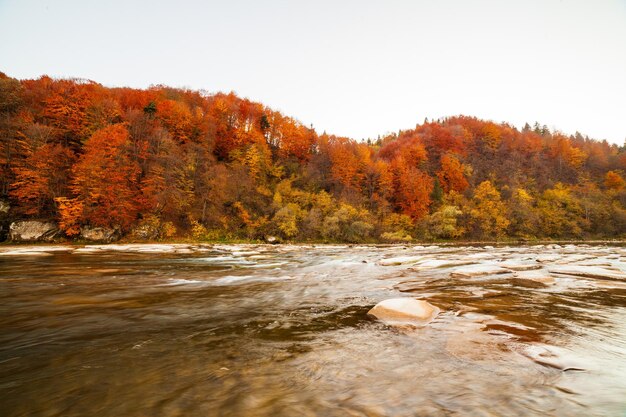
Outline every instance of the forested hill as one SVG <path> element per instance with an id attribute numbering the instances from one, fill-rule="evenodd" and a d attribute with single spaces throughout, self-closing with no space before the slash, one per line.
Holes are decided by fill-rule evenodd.
<path id="1" fill-rule="evenodd" d="M 535 124 L 519 130 L 511 126 L 460 115 L 430 122 L 366 143 L 318 132 L 288 116 L 233 94 L 213 94 L 158 86 L 147 89 L 107 88 L 93 81 L 44 77 L 34 80 L 17 80 L 0 73 L 0 197 L 3 206 L 10 205 L 5 221 L 24 219 L 56 220 L 67 237 L 77 237 L 83 227 L 118 228 L 128 239 L 169 239 L 188 236 L 197 239 L 257 239 L 271 235 L 294 241 L 318 240 L 355 242 L 436 239 L 550 238 L 620 237 L 626 232 L 625 149 L 578 135 L 568 136 Z"/>

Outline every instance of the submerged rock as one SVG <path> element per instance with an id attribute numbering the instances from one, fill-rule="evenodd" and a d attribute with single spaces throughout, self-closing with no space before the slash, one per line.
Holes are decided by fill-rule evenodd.
<path id="1" fill-rule="evenodd" d="M 379 303 L 370 310 L 367 314 L 374 317 L 388 325 L 397 326 L 423 326 L 431 322 L 439 313 L 440 309 L 423 300 L 418 300 L 414 298 L 396 298 L 385 300 Z"/>
<path id="2" fill-rule="evenodd" d="M 118 229 L 105 228 L 101 227 L 94 227 L 86 226 L 81 228 L 81 232 L 80 235 L 82 239 L 90 241 L 99 242 L 103 242 L 108 243 L 119 239 L 120 235 Z"/>
<path id="3" fill-rule="evenodd" d="M 538 345 L 534 345 L 532 346 L 528 346 L 523 350 L 520 353 L 538 364 L 549 368 L 553 368 L 564 372 L 571 371 L 585 371 L 585 367 L 580 362 L 576 361 L 566 349 L 558 348 L 556 346 Z"/>
<path id="4" fill-rule="evenodd" d="M 509 344 L 511 339 L 505 335 L 493 335 L 482 331 L 485 326 L 480 323 L 470 323 L 454 324 L 454 331 L 449 334 L 445 344 L 445 349 L 447 353 L 454 357 L 467 361 L 490 364 L 500 361 L 505 361 L 510 363 L 511 359 Z"/>
<path id="5" fill-rule="evenodd" d="M 53 241 L 60 233 L 58 226 L 52 222 L 31 220 L 27 221 L 20 221 L 14 222 L 10 225 L 9 232 L 10 240 L 18 242 L 39 242 L 43 241 L 48 242 Z"/>

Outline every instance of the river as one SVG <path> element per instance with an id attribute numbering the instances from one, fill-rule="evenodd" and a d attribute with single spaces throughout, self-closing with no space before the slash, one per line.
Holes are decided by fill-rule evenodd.
<path id="1" fill-rule="evenodd" d="M 626 247 L 605 245 L 468 246 L 180 245 L 0 246 L 0 415 L 5 416 L 514 416 L 626 416 Z M 438 317 L 424 328 L 390 328 L 366 315 L 382 299 L 411 296 L 428 301 L 442 310 Z"/>

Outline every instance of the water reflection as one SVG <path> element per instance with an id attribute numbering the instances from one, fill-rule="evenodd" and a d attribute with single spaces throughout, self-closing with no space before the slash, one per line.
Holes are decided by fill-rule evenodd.
<path id="1" fill-rule="evenodd" d="M 626 250 L 617 246 L 515 247 L 440 247 L 252 246 L 135 245 L 131 246 L 72 248 L 0 248 L 0 408 L 6 416 L 231 416 L 284 416 L 561 415 L 622 415 L 626 410 L 626 286 L 616 276 L 624 275 Z M 380 300 L 400 296 L 422 297 L 443 310 L 430 326 L 412 330 L 388 328 L 368 318 L 366 312 Z M 550 272 L 563 266 L 593 268 L 593 277 Z"/>

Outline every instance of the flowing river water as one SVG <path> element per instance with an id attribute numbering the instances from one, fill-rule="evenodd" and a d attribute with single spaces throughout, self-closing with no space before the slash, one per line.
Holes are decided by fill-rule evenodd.
<path id="1" fill-rule="evenodd" d="M 110 245 L 106 246 L 0 246 L 0 416 L 572 416 L 626 416 L 626 247 L 599 245 L 554 245 L 485 247 L 455 246 Z M 420 328 L 391 328 L 367 316 L 367 311 L 382 299 L 411 296 L 430 301 L 442 311 L 431 324 Z"/>

